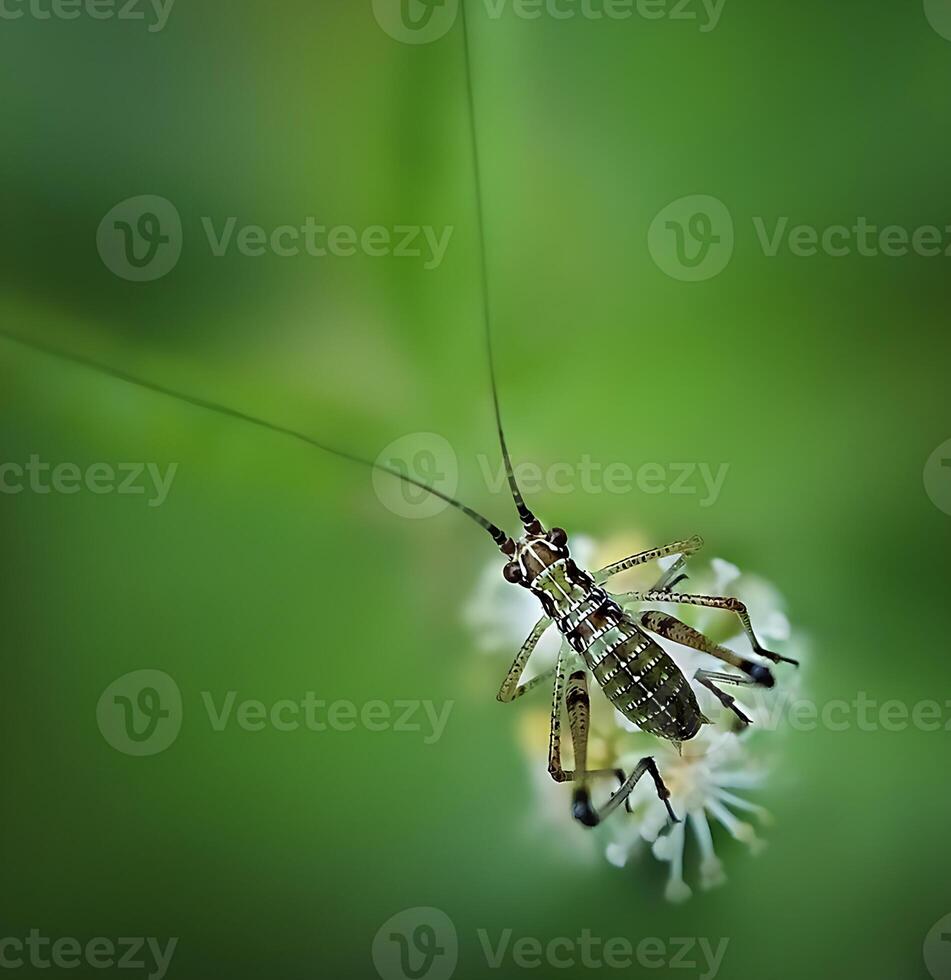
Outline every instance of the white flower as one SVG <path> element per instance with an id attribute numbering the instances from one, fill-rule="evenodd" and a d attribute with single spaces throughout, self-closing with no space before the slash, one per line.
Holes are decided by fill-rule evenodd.
<path id="1" fill-rule="evenodd" d="M 669 827 L 665 811 L 658 803 L 652 782 L 646 779 L 639 783 L 632 795 L 633 818 L 628 824 L 605 822 L 606 832 L 613 836 L 607 847 L 607 857 L 613 863 L 622 867 L 639 848 L 638 837 L 651 843 L 653 856 L 670 864 L 666 897 L 673 902 L 688 899 L 692 893 L 684 878 L 684 853 L 688 826 L 693 833 L 700 852 L 699 874 L 701 888 L 709 889 L 726 881 L 722 864 L 715 851 L 711 823 L 720 825 L 729 835 L 747 845 L 753 853 L 758 853 L 764 845 L 751 824 L 739 818 L 735 810 L 755 815 L 762 824 L 770 820 L 768 812 L 733 792 L 762 786 L 766 773 L 749 750 L 744 738 L 733 733 L 708 729 L 682 747 L 682 756 L 670 743 L 662 743 L 651 752 L 671 794 L 671 804 L 681 822 Z M 631 756 L 627 764 L 638 761 Z"/>
<path id="2" fill-rule="evenodd" d="M 571 821 L 565 787 L 556 785 L 547 775 L 548 700 L 543 706 L 516 702 L 523 714 L 519 737 L 532 766 L 537 793 L 546 817 L 569 833 L 585 850 L 594 839 L 610 863 L 621 868 L 647 851 L 670 866 L 666 898 L 681 902 L 693 894 L 684 870 L 688 836 L 693 837 L 699 856 L 699 886 L 706 890 L 727 880 L 715 848 L 716 839 L 725 835 L 744 843 L 755 854 L 765 846 L 747 816 L 762 824 L 770 822 L 767 811 L 744 797 L 764 784 L 771 767 L 772 753 L 780 741 L 772 737 L 783 729 L 782 710 L 799 688 L 800 671 L 790 665 L 778 665 L 775 688 L 729 688 L 740 710 L 754 722 L 748 729 L 705 688 L 695 686 L 702 711 L 715 722 L 680 747 L 640 732 L 592 689 L 588 768 L 621 768 L 628 772 L 643 756 L 652 755 L 671 794 L 671 805 L 681 822 L 671 825 L 649 777 L 642 778 L 630 796 L 631 814 L 618 809 L 591 835 Z M 687 562 L 688 579 L 675 589 L 709 595 L 734 595 L 746 602 L 758 637 L 766 648 L 802 660 L 803 645 L 783 611 L 783 600 L 773 585 L 722 560 L 693 557 Z M 496 561 L 485 571 L 464 614 L 484 651 L 502 655 L 510 661 L 542 612 L 527 590 L 515 588 L 503 580 Z M 684 621 L 719 644 L 749 657 L 749 644 L 736 615 L 705 607 L 652 604 Z M 572 553 L 579 565 L 593 569 L 650 546 L 641 537 L 614 538 L 601 547 L 587 537 L 571 538 Z M 647 591 L 676 558 L 632 569 L 607 583 L 611 592 Z M 689 679 L 700 667 L 725 672 L 737 672 L 714 657 L 665 641 L 660 642 Z M 548 631 L 533 656 L 527 676 L 539 673 L 553 666 L 562 640 L 554 628 Z M 616 786 L 595 786 L 603 801 Z M 570 756 L 570 741 L 562 740 Z"/>

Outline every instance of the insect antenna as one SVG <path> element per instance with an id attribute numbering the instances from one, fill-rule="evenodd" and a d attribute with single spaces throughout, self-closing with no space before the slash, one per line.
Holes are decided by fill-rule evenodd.
<path id="1" fill-rule="evenodd" d="M 78 354 L 63 351 L 38 341 L 24 338 L 0 328 L 0 336 L 18 345 L 134 386 L 218 415 L 223 416 L 291 438 L 339 458 L 386 473 L 440 499 L 466 515 L 490 534 L 497 545 L 507 553 L 514 547 L 509 537 L 498 527 L 473 509 L 435 488 L 384 464 L 368 460 L 358 455 L 327 445 L 302 432 L 249 414 L 243 411 L 197 396 L 180 392 L 155 382 L 146 380 Z"/>
<path id="2" fill-rule="evenodd" d="M 492 319 L 489 284 L 481 169 L 477 129 L 470 36 L 467 15 L 467 0 L 460 0 L 464 46 L 464 57 L 474 188 L 483 314 L 484 331 L 495 418 L 499 442 L 509 486 L 520 520 L 527 530 L 533 533 L 540 533 L 543 527 L 524 501 L 514 473 L 502 423 L 495 371 L 491 332 Z"/>

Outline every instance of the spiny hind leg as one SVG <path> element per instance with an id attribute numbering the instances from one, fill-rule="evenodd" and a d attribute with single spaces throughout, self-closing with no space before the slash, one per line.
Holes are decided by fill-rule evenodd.
<path id="1" fill-rule="evenodd" d="M 744 672 L 758 685 L 768 688 L 773 687 L 775 682 L 772 672 L 764 665 L 752 661 L 714 642 L 699 631 L 666 613 L 652 610 L 648 610 L 636 614 L 636 620 L 645 630 L 677 643 L 708 654 Z"/>
<path id="2" fill-rule="evenodd" d="M 570 676 L 564 695 L 575 759 L 575 769 L 567 772 L 561 768 L 559 742 L 557 733 L 551 742 L 555 753 L 550 758 L 549 770 L 558 781 L 572 781 L 577 784 L 572 798 L 572 816 L 585 826 L 592 827 L 597 825 L 623 803 L 630 813 L 629 797 L 634 787 L 645 772 L 649 772 L 654 780 L 658 796 L 664 803 L 672 820 L 677 820 L 669 804 L 669 793 L 652 758 L 645 758 L 639 762 L 630 776 L 625 778 L 623 771 L 606 769 L 587 770 L 587 750 L 590 727 L 590 704 L 585 671 L 577 671 Z M 592 777 L 609 774 L 619 779 L 620 787 L 599 810 L 593 806 L 590 798 L 589 781 Z M 561 684 L 556 684 L 556 699 L 553 705 L 553 733 L 560 722 Z"/>
<path id="3" fill-rule="evenodd" d="M 568 680 L 567 692 L 565 688 L 563 649 L 556 667 L 556 680 L 553 693 L 550 736 L 548 772 L 556 782 L 576 782 L 580 784 L 573 797 L 572 815 L 586 826 L 594 826 L 599 820 L 591 807 L 587 784 L 592 777 L 613 776 L 622 787 L 627 781 L 623 770 L 606 768 L 587 770 L 587 752 L 590 718 L 590 707 L 587 692 L 587 680 L 583 671 L 574 672 Z M 574 753 L 575 767 L 572 771 L 562 768 L 560 746 L 561 711 L 563 697 L 566 704 Z M 630 813 L 629 802 L 627 808 Z"/>
<path id="4" fill-rule="evenodd" d="M 751 724 L 751 719 L 740 710 L 734 698 L 715 685 L 714 681 L 737 686 L 756 686 L 756 682 L 752 678 L 728 673 L 709 671 L 701 668 L 694 674 L 694 679 L 712 693 L 720 702 L 723 706 L 734 713 L 745 727 Z"/>
<path id="5" fill-rule="evenodd" d="M 685 556 L 694 554 L 703 547 L 703 539 L 697 535 L 688 539 L 676 541 L 664 546 L 644 551 L 606 566 L 595 573 L 596 584 L 602 584 L 615 575 L 639 565 L 676 554 Z"/>
<path id="6" fill-rule="evenodd" d="M 592 776 L 613 775 L 622 785 L 625 780 L 623 770 L 606 768 L 587 771 L 587 743 L 590 713 L 587 695 L 587 682 L 583 671 L 573 673 L 569 679 L 566 692 L 564 645 L 556 663 L 551 715 L 548 766 L 549 773 L 556 782 L 575 781 L 580 773 L 582 780 Z M 566 770 L 562 767 L 560 745 L 562 700 L 566 702 L 575 757 L 575 770 Z"/>
<path id="7" fill-rule="evenodd" d="M 563 642 L 555 666 L 547 673 L 554 674 L 556 682 L 552 685 L 551 706 L 551 718 L 548 728 L 548 771 L 555 783 L 564 783 L 574 779 L 574 771 L 563 769 L 561 763 L 561 705 L 565 692 L 565 645 Z M 587 755 L 587 743 L 583 752 Z"/>
<path id="8" fill-rule="evenodd" d="M 587 762 L 588 741 L 590 732 L 590 704 L 586 673 L 582 671 L 576 671 L 570 675 L 565 693 L 565 702 L 573 748 L 575 769 L 569 776 L 576 784 L 572 802 L 572 816 L 586 826 L 593 826 L 600 822 L 597 813 L 591 806 L 589 788 L 589 778 L 599 775 L 615 775 L 622 787 L 626 781 L 622 769 L 588 771 Z"/>
<path id="9" fill-rule="evenodd" d="M 548 771 L 554 781 L 558 783 L 575 780 L 578 768 L 584 776 L 587 754 L 587 722 L 584 726 L 584 737 L 575 743 L 576 770 L 565 770 L 562 765 L 561 756 L 561 716 L 562 704 L 565 699 L 566 672 L 565 657 L 565 644 L 562 644 L 554 670 L 555 678 L 552 697 L 548 761 Z M 572 739 L 574 743 L 581 731 L 578 727 L 576 695 L 573 693 L 574 711 L 568 710 Z M 575 673 L 572 678 L 573 691 L 577 683 Z M 623 773 L 620 779 L 623 783 Z"/>
<path id="10" fill-rule="evenodd" d="M 530 657 L 542 636 L 552 624 L 551 617 L 543 616 L 537 622 L 517 654 L 502 684 L 497 696 L 498 701 L 508 703 L 520 697 L 550 677 L 555 673 L 555 667 L 543 673 L 523 684 L 519 685 L 519 681 L 526 667 Z"/>
<path id="11" fill-rule="evenodd" d="M 657 602 L 700 606 L 720 609 L 734 613 L 739 619 L 755 653 L 775 663 L 784 662 L 798 666 L 798 661 L 780 655 L 764 648 L 759 642 L 753 629 L 747 608 L 741 600 L 731 597 L 705 596 L 671 592 L 667 590 L 653 590 L 646 592 L 630 592 L 617 594 L 613 597 L 620 602 Z"/>

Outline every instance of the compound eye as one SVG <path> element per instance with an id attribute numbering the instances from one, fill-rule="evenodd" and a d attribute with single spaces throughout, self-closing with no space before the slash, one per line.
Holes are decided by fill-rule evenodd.
<path id="1" fill-rule="evenodd" d="M 513 561 L 506 564 L 503 569 L 503 575 L 506 580 L 513 584 L 519 584 L 522 580 L 522 572 L 518 562 Z"/>
<path id="2" fill-rule="evenodd" d="M 550 531 L 547 537 L 549 542 L 556 547 L 563 547 L 567 542 L 567 535 L 564 529 L 558 527 L 554 527 Z"/>

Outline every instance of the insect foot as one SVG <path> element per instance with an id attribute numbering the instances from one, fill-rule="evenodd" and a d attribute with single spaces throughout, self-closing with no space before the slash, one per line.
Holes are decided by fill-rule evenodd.
<path id="1" fill-rule="evenodd" d="M 742 670 L 755 682 L 767 688 L 771 688 L 775 685 L 775 680 L 771 670 L 768 667 L 748 661 L 740 665 Z"/>
<path id="2" fill-rule="evenodd" d="M 582 824 L 587 827 L 594 827 L 599 824 L 600 819 L 591 804 L 589 794 L 585 789 L 580 789 L 575 791 L 572 807 L 572 816 Z"/>

